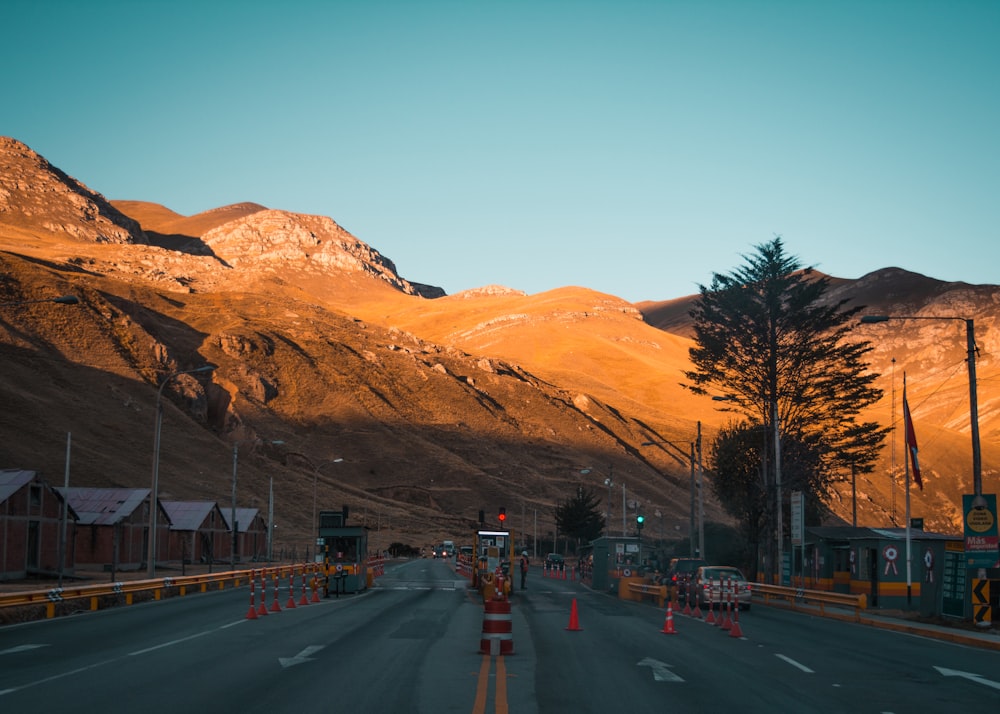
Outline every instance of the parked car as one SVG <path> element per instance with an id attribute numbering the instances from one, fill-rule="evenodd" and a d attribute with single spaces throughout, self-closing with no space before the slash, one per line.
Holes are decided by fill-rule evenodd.
<path id="1" fill-rule="evenodd" d="M 667 586 L 677 593 L 678 602 L 685 603 L 689 589 L 688 585 L 698 568 L 709 565 L 706 560 L 695 558 L 673 558 L 669 564 L 665 579 Z"/>
<path id="2" fill-rule="evenodd" d="M 715 608 L 721 603 L 727 605 L 731 596 L 733 604 L 743 610 L 750 610 L 752 592 L 750 584 L 738 568 L 730 566 L 704 566 L 697 569 L 693 577 L 695 597 L 695 602 L 698 607 Z"/>
<path id="3" fill-rule="evenodd" d="M 550 570 L 562 570 L 565 566 L 563 555 L 556 553 L 550 553 L 546 556 L 545 567 Z"/>

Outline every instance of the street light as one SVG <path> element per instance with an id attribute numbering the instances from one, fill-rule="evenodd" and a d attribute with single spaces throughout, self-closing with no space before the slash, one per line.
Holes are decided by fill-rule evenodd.
<path id="1" fill-rule="evenodd" d="M 237 506 L 237 484 L 238 462 L 238 451 L 239 445 L 243 442 L 236 442 L 233 446 L 233 466 L 231 504 L 231 564 L 235 568 L 238 556 L 238 524 L 236 516 Z M 280 445 L 285 443 L 280 440 L 271 440 L 262 443 L 274 445 Z"/>
<path id="2" fill-rule="evenodd" d="M 167 376 L 161 383 L 158 390 L 155 409 L 156 414 L 155 421 L 151 492 L 147 564 L 147 573 L 149 578 L 155 578 L 155 567 L 157 520 L 158 486 L 158 480 L 160 441 L 162 422 L 162 398 L 164 387 L 178 375 L 210 372 L 216 369 L 215 365 L 208 364 L 194 369 L 176 371 Z"/>
<path id="3" fill-rule="evenodd" d="M 977 399 L 975 356 L 977 350 L 975 341 L 974 320 L 970 318 L 964 318 L 956 316 L 915 316 L 865 315 L 860 318 L 860 324 L 871 324 L 885 322 L 892 320 L 955 320 L 964 321 L 966 326 L 967 361 L 969 384 L 970 417 L 972 445 L 974 497 L 977 502 L 982 499 L 982 473 Z"/>
<path id="4" fill-rule="evenodd" d="M 704 534 L 704 511 L 702 495 L 702 488 L 703 472 L 701 458 L 701 422 L 697 421 L 697 437 L 695 441 L 688 442 L 690 447 L 690 455 L 686 454 L 681 446 L 674 442 L 665 439 L 643 442 L 641 446 L 650 446 L 667 444 L 673 447 L 683 456 L 688 459 L 690 466 L 690 504 L 689 527 L 689 551 L 692 557 L 696 556 L 695 540 L 696 500 L 697 504 L 698 537 L 697 557 L 705 559 Z M 676 459 L 678 454 L 672 454 Z M 698 476 L 696 481 L 696 466 Z"/>
<path id="5" fill-rule="evenodd" d="M 317 493 L 319 469 L 319 466 L 313 466 L 314 474 L 313 502 L 312 515 L 312 532 L 311 536 L 314 540 L 318 537 L 317 524 Z M 340 463 L 345 460 L 342 458 L 337 458 L 325 463 Z"/>

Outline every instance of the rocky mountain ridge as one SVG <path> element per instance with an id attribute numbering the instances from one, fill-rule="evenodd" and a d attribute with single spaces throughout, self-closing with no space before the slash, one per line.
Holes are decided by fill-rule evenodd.
<path id="1" fill-rule="evenodd" d="M 538 517 L 540 536 L 553 529 L 551 507 L 581 485 L 603 494 L 604 473 L 624 489 L 610 494 L 613 530 L 621 531 L 622 501 L 660 514 L 660 530 L 685 535 L 689 494 L 687 448 L 701 423 L 707 440 L 727 416 L 678 387 L 690 344 L 686 312 L 693 297 L 637 305 L 585 289 L 565 288 L 534 296 L 495 285 L 454 295 L 400 278 L 392 262 L 330 220 L 243 203 L 184 217 L 154 203 L 105 200 L 12 139 L 0 144 L 0 303 L 73 292 L 83 299 L 82 309 L 36 304 L 0 313 L 0 347 L 6 367 L 0 386 L 7 408 L 0 417 L 0 464 L 62 473 L 64 433 L 75 434 L 74 478 L 82 485 L 145 485 L 154 399 L 163 375 L 209 361 L 220 366 L 207 380 L 182 377 L 168 389 L 171 428 L 184 446 L 163 452 L 164 488 L 175 497 L 227 499 L 237 449 L 242 506 L 261 502 L 276 480 L 276 518 L 291 544 L 307 542 L 311 510 L 347 502 L 374 529 L 406 542 L 462 535 L 479 509 L 505 505 L 523 532 Z M 956 499 L 968 485 L 968 400 L 961 328 L 937 321 L 861 326 L 858 334 L 872 340 L 887 397 L 876 412 L 883 424 L 899 418 L 890 360 L 910 370 L 911 409 L 920 404 L 922 456 L 931 479 L 917 502 L 932 527 L 955 529 Z M 979 356 L 984 459 L 995 485 L 997 454 L 997 287 L 945 284 L 893 268 L 854 281 L 834 279 L 834 294 L 853 297 L 877 313 L 974 316 Z M 866 524 L 883 525 L 892 518 L 901 462 L 886 466 L 858 487 L 859 511 Z M 849 495 L 841 491 L 833 507 L 846 514 Z M 651 450 L 641 445 L 651 439 L 676 445 Z M 726 519 L 709 497 L 708 516 Z"/>

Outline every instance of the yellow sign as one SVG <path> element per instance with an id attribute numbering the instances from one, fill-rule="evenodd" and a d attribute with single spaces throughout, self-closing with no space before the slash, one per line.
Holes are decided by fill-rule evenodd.
<path id="1" fill-rule="evenodd" d="M 994 520 L 992 512 L 986 508 L 978 508 L 974 507 L 966 513 L 966 523 L 968 528 L 973 531 L 979 533 L 983 533 L 990 530 L 994 525 Z"/>

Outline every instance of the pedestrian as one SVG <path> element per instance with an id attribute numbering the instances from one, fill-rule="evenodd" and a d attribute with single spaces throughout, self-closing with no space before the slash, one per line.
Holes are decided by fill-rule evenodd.
<path id="1" fill-rule="evenodd" d="M 526 590 L 526 581 L 529 565 L 528 555 L 527 551 L 522 551 L 520 562 L 521 584 L 521 589 Z"/>

